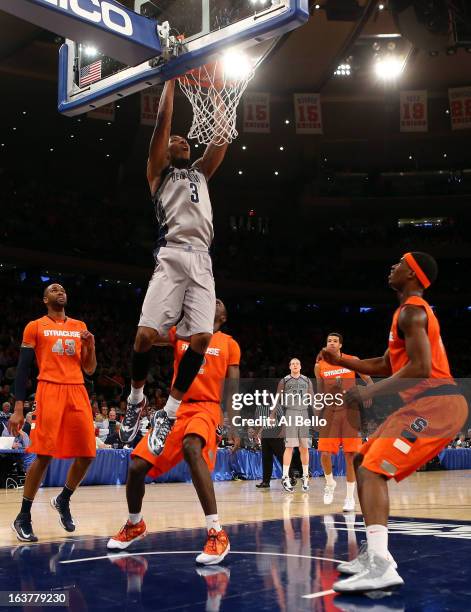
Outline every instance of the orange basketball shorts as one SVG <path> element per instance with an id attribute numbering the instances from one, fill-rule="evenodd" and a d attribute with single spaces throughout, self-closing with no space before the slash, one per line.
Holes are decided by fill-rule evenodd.
<path id="1" fill-rule="evenodd" d="M 322 412 L 321 418 L 326 419 L 326 425 L 319 430 L 318 450 L 322 452 L 327 452 L 337 454 L 342 444 L 344 453 L 357 452 L 360 450 L 362 443 L 359 431 L 360 429 L 360 411 L 353 408 L 330 409 L 328 408 Z"/>
<path id="2" fill-rule="evenodd" d="M 387 418 L 367 442 L 363 444 L 359 452 L 364 456 L 362 467 L 390 478 L 394 477 L 397 482 L 404 479 L 434 457 L 453 440 L 468 417 L 468 406 L 465 398 L 461 395 L 423 397 L 407 404 Z"/>
<path id="3" fill-rule="evenodd" d="M 96 446 L 92 411 L 87 392 L 83 384 L 61 384 L 39 381 L 36 393 L 36 410 L 35 427 L 31 431 L 32 444 L 27 450 L 32 453 L 51 456 L 59 459 L 82 457 L 96 457 Z"/>
<path id="4" fill-rule="evenodd" d="M 156 457 L 148 449 L 147 442 L 148 434 L 141 440 L 132 453 L 131 457 L 138 456 L 154 466 L 149 470 L 148 475 L 155 478 L 167 472 L 183 459 L 183 441 L 186 435 L 198 435 L 204 442 L 203 457 L 211 472 L 215 467 L 217 447 L 216 436 L 216 428 L 221 422 L 221 409 L 218 403 L 212 402 L 182 402 L 177 414 L 177 419 L 166 441 L 162 453 Z"/>

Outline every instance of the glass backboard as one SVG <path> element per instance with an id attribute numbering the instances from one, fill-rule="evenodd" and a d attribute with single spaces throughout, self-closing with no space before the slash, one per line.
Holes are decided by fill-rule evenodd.
<path id="1" fill-rule="evenodd" d="M 70 116 L 80 114 L 182 74 L 209 61 L 230 47 L 236 46 L 247 50 L 254 65 L 262 59 L 267 47 L 267 42 L 305 23 L 309 17 L 308 0 L 122 0 L 121 4 L 134 11 L 155 21 L 161 40 L 163 51 L 162 55 L 137 66 L 130 67 L 100 53 L 99 41 L 66 41 L 60 50 L 59 69 L 59 111 Z"/>

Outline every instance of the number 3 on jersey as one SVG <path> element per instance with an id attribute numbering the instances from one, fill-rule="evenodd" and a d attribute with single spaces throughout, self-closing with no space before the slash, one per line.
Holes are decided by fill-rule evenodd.
<path id="1" fill-rule="evenodd" d="M 52 352 L 63 356 L 65 352 L 66 355 L 72 356 L 76 353 L 75 347 L 75 341 L 68 339 L 64 340 L 65 350 L 62 339 L 58 339 L 54 344 L 52 348 Z"/>
<path id="2" fill-rule="evenodd" d="M 190 195 L 191 202 L 195 203 L 199 203 L 199 197 L 198 188 L 196 184 L 192 182 L 189 183 L 189 184 L 191 192 L 191 197 Z"/>

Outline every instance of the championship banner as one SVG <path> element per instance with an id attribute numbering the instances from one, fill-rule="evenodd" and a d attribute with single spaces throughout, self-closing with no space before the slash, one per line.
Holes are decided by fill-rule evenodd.
<path id="1" fill-rule="evenodd" d="M 106 105 L 102 106 L 87 113 L 87 117 L 93 119 L 103 120 L 110 121 L 115 121 L 115 103 L 113 102 Z"/>
<path id="2" fill-rule="evenodd" d="M 400 94 L 400 132 L 428 132 L 428 95 L 426 90 L 415 90 L 413 91 L 402 91 Z"/>
<path id="3" fill-rule="evenodd" d="M 157 86 L 141 91 L 141 108 L 140 121 L 141 125 L 148 125 L 154 127 L 156 122 L 158 107 L 162 91 L 162 87 Z"/>
<path id="4" fill-rule="evenodd" d="M 459 88 L 449 89 L 449 97 L 451 120 L 451 126 L 453 130 L 467 129 L 471 128 L 471 87 L 463 87 Z"/>
<path id="5" fill-rule="evenodd" d="M 296 134 L 322 134 L 323 132 L 321 104 L 320 94 L 313 93 L 299 94 L 294 94 L 295 119 L 296 123 Z"/>
<path id="6" fill-rule="evenodd" d="M 243 128 L 244 132 L 263 133 L 270 133 L 270 93 L 256 93 L 252 92 L 246 94 L 244 98 L 244 113 Z"/>

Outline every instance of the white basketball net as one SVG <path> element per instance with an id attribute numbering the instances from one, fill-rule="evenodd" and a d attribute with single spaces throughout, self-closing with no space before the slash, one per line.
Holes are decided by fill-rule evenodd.
<path id="1" fill-rule="evenodd" d="M 188 138 L 195 139 L 201 144 L 207 144 L 212 143 L 220 146 L 226 143 L 231 143 L 238 135 L 236 127 L 236 112 L 240 99 L 246 88 L 248 83 L 254 77 L 255 67 L 241 75 L 234 76 L 225 73 L 221 61 L 217 60 L 213 63 L 202 66 L 183 75 L 178 79 L 181 89 L 191 103 L 193 110 L 193 120 L 191 128 L 188 134 Z"/>

